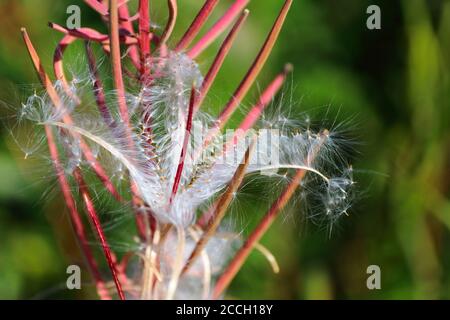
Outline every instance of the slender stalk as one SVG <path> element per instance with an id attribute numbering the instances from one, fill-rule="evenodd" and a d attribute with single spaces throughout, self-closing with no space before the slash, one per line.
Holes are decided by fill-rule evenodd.
<path id="1" fill-rule="evenodd" d="M 194 111 L 194 107 L 196 99 L 196 90 L 195 85 L 193 85 L 191 91 L 189 107 L 186 128 L 185 135 L 181 153 L 172 189 L 172 191 L 169 204 L 171 204 L 178 190 L 179 184 L 181 177 L 183 171 L 185 158 L 187 153 L 188 145 L 191 133 L 193 116 Z"/>
<path id="2" fill-rule="evenodd" d="M 192 48 L 188 51 L 188 56 L 194 59 L 206 49 L 211 43 L 217 39 L 232 22 L 240 13 L 243 10 L 250 0 L 236 0 L 230 7 L 227 11 L 214 25 Z"/>
<path id="3" fill-rule="evenodd" d="M 100 2 L 96 0 L 85 0 L 83 1 L 93 9 L 103 16 L 107 16 L 108 14 L 108 10 L 107 6 Z"/>
<path id="4" fill-rule="evenodd" d="M 178 12 L 177 0 L 168 0 L 169 16 L 166 26 L 162 35 L 159 42 L 159 46 L 165 45 L 167 41 L 170 37 L 172 33 L 176 23 Z"/>
<path id="5" fill-rule="evenodd" d="M 236 275 L 256 245 L 282 211 L 290 199 L 291 199 L 299 185 L 308 171 L 305 169 L 298 169 L 296 172 L 291 181 L 271 207 L 260 222 L 256 228 L 255 228 L 219 278 L 213 291 L 212 298 L 215 299 L 219 298 L 224 291 L 229 285 Z M 325 129 L 321 134 L 321 139 L 312 152 L 307 157 L 306 162 L 311 165 L 329 133 Z"/>
<path id="6" fill-rule="evenodd" d="M 129 125 L 129 119 L 128 108 L 126 103 L 125 92 L 124 84 L 122 76 L 122 70 L 121 57 L 119 35 L 119 21 L 117 0 L 109 0 L 110 16 L 110 39 L 111 51 L 112 69 L 115 89 L 117 90 L 117 94 L 119 110 L 121 118 L 125 125 Z"/>
<path id="7" fill-rule="evenodd" d="M 195 112 L 199 109 L 203 102 L 203 101 L 212 85 L 212 84 L 216 77 L 223 64 L 223 63 L 231 48 L 235 39 L 247 17 L 248 17 L 249 11 L 245 9 L 233 27 L 224 41 L 209 70 L 205 77 L 201 87 L 199 97 L 196 103 Z"/>
<path id="8" fill-rule="evenodd" d="M 299 184 L 303 178 L 306 172 L 305 170 L 298 170 L 290 183 L 273 205 L 261 221 L 248 238 L 219 278 L 214 288 L 212 296 L 213 300 L 219 298 L 226 288 L 227 288 L 238 272 L 255 246 L 273 223 L 273 222 L 294 194 Z"/>
<path id="9" fill-rule="evenodd" d="M 247 167 L 250 163 L 250 158 L 255 145 L 255 141 L 254 139 L 245 154 L 242 163 L 238 167 L 224 194 L 219 199 L 215 208 L 215 212 L 208 224 L 205 231 L 202 235 L 200 239 L 196 244 L 182 271 L 182 274 L 188 271 L 188 270 L 205 247 L 207 243 L 216 231 L 225 215 L 229 206 L 242 182 L 245 176 Z"/>
<path id="10" fill-rule="evenodd" d="M 183 256 L 185 249 L 185 230 L 181 227 L 177 229 L 177 246 L 175 256 L 175 261 L 172 267 L 172 273 L 171 278 L 169 282 L 167 291 L 166 300 L 172 300 L 175 296 L 176 291 L 181 273 L 181 270 L 183 266 Z"/>
<path id="11" fill-rule="evenodd" d="M 130 22 L 130 16 L 129 12 L 128 5 L 127 3 L 124 3 L 119 6 L 118 12 L 119 14 L 120 27 L 128 33 L 129 35 L 134 36 L 134 30 L 133 25 L 131 20 Z M 131 45 L 128 52 L 132 63 L 139 70 L 140 68 L 140 60 L 138 46 L 136 45 Z"/>
<path id="12" fill-rule="evenodd" d="M 149 4 L 149 0 L 139 0 L 139 43 L 141 59 L 141 79 L 146 79 L 149 74 L 149 61 L 151 49 L 150 42 L 150 23 Z"/>
<path id="13" fill-rule="evenodd" d="M 88 63 L 90 75 L 93 80 L 93 85 L 94 93 L 96 101 L 99 111 L 103 118 L 106 124 L 112 128 L 115 128 L 114 119 L 106 103 L 106 98 L 103 85 L 97 68 L 96 61 L 93 50 L 92 49 L 90 43 L 86 41 L 85 46 L 86 54 L 88 59 Z"/>
<path id="14" fill-rule="evenodd" d="M 77 183 L 79 187 L 82 198 L 87 212 L 101 243 L 108 265 L 111 271 L 114 282 L 120 299 L 125 301 L 125 296 L 120 282 L 118 278 L 118 273 L 116 264 L 113 259 L 112 255 L 111 250 L 107 241 L 100 221 L 97 214 L 92 200 L 89 193 L 88 189 L 79 169 L 74 170 L 74 176 Z"/>
<path id="15" fill-rule="evenodd" d="M 181 51 L 188 47 L 192 41 L 198 34 L 201 29 L 216 6 L 220 0 L 206 0 L 203 6 L 197 15 L 188 29 L 177 44 L 175 51 Z"/>
<path id="16" fill-rule="evenodd" d="M 279 91 L 283 85 L 287 76 L 292 70 L 292 65 L 289 64 L 285 66 L 284 71 L 275 78 L 266 89 L 261 96 L 257 104 L 253 107 L 252 107 L 247 115 L 238 128 L 242 131 L 245 132 L 253 126 L 261 115 L 264 110 L 270 103 L 274 97 Z"/>
<path id="17" fill-rule="evenodd" d="M 218 118 L 218 126 L 222 129 L 250 89 L 268 58 L 275 44 L 280 32 L 288 12 L 292 3 L 292 0 L 286 0 L 271 30 L 255 60 L 237 89 L 221 113 Z"/>
<path id="18" fill-rule="evenodd" d="M 246 133 L 246 131 L 252 127 L 261 115 L 263 111 L 269 104 L 281 88 L 287 76 L 291 72 L 292 68 L 288 63 L 285 67 L 282 73 L 279 74 L 268 86 L 263 92 L 259 99 L 258 103 L 254 106 L 251 109 L 244 120 L 241 123 L 238 130 L 236 130 L 235 134 L 226 147 L 227 148 L 233 144 Z M 196 158 L 205 150 L 217 135 L 220 131 L 220 126 L 212 126 L 207 133 L 202 146 L 196 154 L 195 157 Z M 201 221 L 205 221 L 202 218 Z"/>
<path id="19" fill-rule="evenodd" d="M 110 300 L 111 297 L 106 289 L 106 287 L 92 253 L 90 248 L 88 242 L 83 224 L 70 188 L 69 182 L 68 182 L 63 169 L 61 165 L 57 148 L 52 130 L 48 125 L 45 129 L 50 155 L 54 165 L 58 180 L 67 208 L 68 208 L 72 225 L 84 256 L 87 262 L 96 285 L 97 291 L 101 299 Z"/>
<path id="20" fill-rule="evenodd" d="M 73 36 L 69 35 L 65 35 L 58 44 L 54 54 L 53 62 L 53 66 L 56 79 L 60 81 L 66 94 L 74 100 L 78 104 L 80 103 L 80 99 L 76 95 L 70 87 L 68 82 L 64 73 L 63 62 L 63 55 L 67 47 L 74 42 L 77 38 Z"/>

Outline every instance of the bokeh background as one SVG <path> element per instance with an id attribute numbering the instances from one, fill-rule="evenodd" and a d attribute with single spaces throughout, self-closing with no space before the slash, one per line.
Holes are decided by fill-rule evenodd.
<path id="1" fill-rule="evenodd" d="M 328 118 L 336 119 L 352 131 L 358 142 L 353 163 L 361 192 L 349 217 L 345 217 L 330 236 L 325 227 L 303 221 L 292 207 L 286 217 L 278 221 L 262 241 L 276 256 L 281 267 L 280 274 L 273 274 L 266 260 L 257 252 L 253 253 L 231 287 L 229 295 L 235 298 L 314 299 L 450 299 L 450 132 L 450 1 L 440 0 L 338 0 L 296 0 L 275 49 L 258 82 L 263 87 L 288 61 L 294 65 L 293 96 L 299 102 L 298 111 L 309 111 L 319 119 L 328 110 Z M 49 66 L 55 45 L 61 36 L 47 27 L 48 20 L 64 24 L 68 4 L 79 4 L 82 9 L 82 25 L 101 26 L 98 16 L 79 0 L 0 0 L 0 92 L 2 124 L 0 142 L 0 299 L 95 298 L 87 276 L 82 291 L 68 291 L 65 287 L 67 265 L 81 261 L 78 249 L 74 242 L 64 206 L 54 181 L 32 160 L 26 162 L 9 135 L 9 115 L 25 96 L 29 85 L 38 82 L 20 37 L 20 26 L 26 26 L 45 64 Z M 282 0 L 253 0 L 249 6 L 251 14 L 213 89 L 212 107 L 220 106 L 234 89 L 259 49 L 281 5 Z M 174 39 L 187 27 L 202 1 L 180 0 L 180 17 Z M 373 31 L 366 29 L 366 8 L 372 4 L 380 5 L 382 12 L 382 29 Z M 366 286 L 368 265 L 379 265 L 382 273 L 382 290 L 368 290 Z M 256 202 L 245 205 L 239 218 L 250 226 L 263 214 Z M 163 24 L 166 18 L 165 1 L 154 1 L 153 21 Z M 212 60 L 217 44 L 200 58 L 203 71 Z M 84 52 L 76 46 L 67 53 L 68 60 L 76 61 Z M 231 1 L 223 0 L 215 13 L 216 18 Z M 257 94 L 253 93 L 246 98 L 250 103 Z"/>

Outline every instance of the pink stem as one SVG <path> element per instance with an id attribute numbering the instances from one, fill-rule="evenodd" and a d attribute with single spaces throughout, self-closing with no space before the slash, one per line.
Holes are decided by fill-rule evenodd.
<path id="1" fill-rule="evenodd" d="M 260 98 L 258 103 L 253 107 L 242 122 L 239 127 L 232 139 L 225 147 L 225 149 L 236 143 L 236 141 L 244 135 L 246 131 L 252 127 L 261 115 L 263 111 L 272 100 L 282 86 L 288 74 L 292 69 L 292 66 L 289 64 L 285 66 L 284 71 L 275 78 L 264 91 Z M 214 138 L 220 131 L 220 126 L 216 125 L 209 130 L 203 143 L 202 150 L 207 147 Z M 204 213 L 208 215 L 208 212 Z M 203 219 L 200 220 L 204 221 Z"/>
<path id="2" fill-rule="evenodd" d="M 168 1 L 169 13 L 169 17 L 166 26 L 162 35 L 159 42 L 158 46 L 165 45 L 167 41 L 170 37 L 172 33 L 175 26 L 176 21 L 178 13 L 178 11 L 177 0 L 166 0 Z"/>
<path id="3" fill-rule="evenodd" d="M 190 99 L 188 115 L 184 140 L 179 162 L 176 173 L 169 203 L 172 203 L 173 199 L 176 195 L 183 170 L 184 164 L 191 132 L 195 101 L 196 97 L 196 90 L 194 85 L 191 90 L 191 94 Z"/>
<path id="4" fill-rule="evenodd" d="M 67 35 L 71 35 L 77 38 L 101 43 L 106 46 L 110 46 L 109 36 L 101 33 L 95 30 L 90 28 L 68 29 L 55 23 L 49 23 L 49 27 L 55 30 Z M 119 33 L 121 43 L 128 45 L 133 45 L 137 44 L 137 39 L 129 35 L 123 33 Z"/>
<path id="5" fill-rule="evenodd" d="M 108 8 L 102 3 L 96 0 L 84 0 L 85 3 L 100 14 L 104 16 L 107 16 L 108 14 Z"/>
<path id="6" fill-rule="evenodd" d="M 182 270 L 182 274 L 186 273 L 203 250 L 210 239 L 215 233 L 226 213 L 229 206 L 234 198 L 234 196 L 238 189 L 241 185 L 246 173 L 255 144 L 255 140 L 254 139 L 245 154 L 242 162 L 238 167 L 233 176 L 224 194 L 220 197 L 215 205 L 215 210 L 213 215 L 206 226 L 205 230 L 201 237 L 197 242 L 192 252 Z"/>
<path id="7" fill-rule="evenodd" d="M 261 115 L 263 111 L 269 104 L 281 88 L 282 87 L 287 75 L 292 71 L 292 65 L 288 64 L 285 67 L 284 71 L 275 78 L 266 89 L 261 96 L 258 103 L 253 107 L 251 109 L 239 127 L 241 131 L 245 132 L 252 127 Z"/>
<path id="8" fill-rule="evenodd" d="M 269 210 L 254 230 L 234 257 L 228 266 L 219 278 L 213 291 L 212 299 L 217 299 L 225 290 L 234 278 L 240 269 L 255 246 L 260 240 L 284 208 L 293 195 L 306 174 L 306 170 L 301 169 L 296 171 L 295 175 L 279 197 L 272 205 Z M 328 130 L 324 130 L 321 134 L 321 138 L 319 142 L 305 160 L 308 163 L 312 163 L 316 157 L 329 134 Z"/>
<path id="9" fill-rule="evenodd" d="M 219 298 L 220 296 L 229 285 L 244 263 L 246 259 L 254 247 L 265 233 L 293 195 L 299 184 L 307 171 L 299 170 L 296 174 L 291 182 L 272 206 L 270 209 L 242 246 L 218 280 L 213 291 L 212 298 L 215 299 Z"/>
<path id="10" fill-rule="evenodd" d="M 86 52 L 88 59 L 88 64 L 90 73 L 93 80 L 94 93 L 99 111 L 103 118 L 106 124 L 112 128 L 114 128 L 114 120 L 112 116 L 106 103 L 106 99 L 103 85 L 100 79 L 99 73 L 96 64 L 96 60 L 93 52 L 89 42 L 86 42 L 85 45 Z"/>
<path id="11" fill-rule="evenodd" d="M 69 211 L 72 224 L 77 238 L 95 281 L 98 293 L 101 299 L 107 300 L 111 299 L 94 258 L 89 246 L 84 227 L 80 216 L 76 207 L 75 201 L 73 198 L 69 184 L 64 173 L 64 169 L 61 166 L 57 148 L 52 130 L 49 126 L 45 126 L 45 129 L 50 155 L 53 162 L 58 179 L 65 201 L 65 203 Z"/>
<path id="12" fill-rule="evenodd" d="M 70 87 L 67 80 L 65 76 L 63 65 L 63 55 L 67 47 L 74 42 L 77 38 L 70 35 L 65 35 L 59 43 L 55 51 L 53 60 L 53 64 L 55 76 L 57 80 L 61 81 L 64 90 L 69 97 L 71 97 L 77 104 L 81 103 L 79 99 Z"/>
<path id="13" fill-rule="evenodd" d="M 176 47 L 175 51 L 181 51 L 188 47 L 192 41 L 198 34 L 200 30 L 203 26 L 212 12 L 220 0 L 206 0 L 203 6 L 199 12 L 186 32 L 180 40 Z"/>
<path id="14" fill-rule="evenodd" d="M 199 109 L 203 101 L 210 89 L 218 73 L 222 66 L 224 61 L 230 50 L 236 37 L 242 26 L 248 16 L 249 12 L 248 10 L 244 10 L 243 12 L 224 41 L 209 70 L 205 77 L 200 90 L 199 98 L 196 103 L 195 112 Z"/>
<path id="15" fill-rule="evenodd" d="M 121 57 L 119 37 L 119 23 L 117 0 L 109 0 L 110 16 L 110 37 L 111 53 L 112 67 L 115 89 L 117 90 L 117 94 L 119 110 L 123 122 L 127 127 L 129 124 L 129 119 L 128 108 L 126 102 L 125 91 L 124 84 L 122 76 L 122 70 Z"/>
<path id="16" fill-rule="evenodd" d="M 96 231 L 101 243 L 107 262 L 112 274 L 113 280 L 114 280 L 119 297 L 121 300 L 125 300 L 125 296 L 123 292 L 122 287 L 118 278 L 117 266 L 112 256 L 111 250 L 107 241 L 102 227 L 91 198 L 88 189 L 79 169 L 74 170 L 74 177 L 78 184 L 80 191 L 82 197 L 85 204 L 86 209 Z"/>
<path id="17" fill-rule="evenodd" d="M 195 58 L 207 48 L 215 39 L 217 39 L 232 22 L 235 18 L 244 8 L 250 0 L 236 0 L 231 6 L 228 10 L 215 24 L 189 51 L 188 54 L 193 60 Z"/>
<path id="18" fill-rule="evenodd" d="M 150 25 L 149 4 L 149 0 L 139 0 L 139 42 L 141 58 L 141 79 L 146 79 L 149 75 L 149 59 L 151 51 L 150 40 Z"/>
<path id="19" fill-rule="evenodd" d="M 224 126 L 236 109 L 253 84 L 260 72 L 271 52 L 280 32 L 285 19 L 292 3 L 292 0 L 286 0 L 286 1 L 267 38 L 257 57 L 248 71 L 246 75 L 229 101 L 220 115 L 218 121 L 220 128 Z"/>
<path id="20" fill-rule="evenodd" d="M 130 16 L 129 12 L 128 5 L 127 3 L 123 3 L 125 4 L 119 6 L 119 19 L 121 28 L 129 33 L 130 36 L 134 36 L 134 30 L 132 22 L 130 20 Z M 140 62 L 138 48 L 136 45 L 131 45 L 129 49 L 129 56 L 134 66 L 139 70 L 140 68 Z"/>

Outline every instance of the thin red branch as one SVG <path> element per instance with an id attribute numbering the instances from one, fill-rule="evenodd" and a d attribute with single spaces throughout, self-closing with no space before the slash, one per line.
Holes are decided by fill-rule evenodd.
<path id="1" fill-rule="evenodd" d="M 250 163 L 250 158 L 255 145 L 255 139 L 247 150 L 241 163 L 234 174 L 224 194 L 220 197 L 215 206 L 215 211 L 208 223 L 204 232 L 194 248 L 182 270 L 183 275 L 193 264 L 205 247 L 209 240 L 214 234 L 219 226 L 225 215 L 230 204 L 233 199 L 235 194 L 241 185 L 246 173 L 247 168 Z"/>
<path id="2" fill-rule="evenodd" d="M 109 0 L 110 16 L 110 37 L 111 53 L 112 67 L 114 82 L 115 89 L 117 90 L 117 95 L 119 110 L 123 122 L 127 127 L 129 123 L 129 119 L 128 108 L 126 102 L 125 91 L 124 84 L 122 76 L 122 70 L 121 57 L 119 35 L 119 24 L 118 7 L 117 0 Z"/>
<path id="3" fill-rule="evenodd" d="M 94 53 L 89 42 L 86 41 L 85 44 L 86 53 L 88 60 L 89 71 L 93 81 L 93 85 L 94 93 L 96 101 L 99 111 L 103 118 L 106 124 L 112 128 L 114 127 L 114 119 L 106 103 L 106 99 L 103 84 L 100 78 L 98 70 Z"/>
<path id="4" fill-rule="evenodd" d="M 224 41 L 210 68 L 205 77 L 201 87 L 199 97 L 196 103 L 195 112 L 199 109 L 202 104 L 218 73 L 222 66 L 224 61 L 230 50 L 236 37 L 242 26 L 248 16 L 249 12 L 248 10 L 244 10 L 239 18 L 236 22 Z"/>
<path id="5" fill-rule="evenodd" d="M 132 22 L 130 19 L 129 8 L 128 10 L 128 5 L 129 4 L 125 3 L 119 6 L 119 15 L 120 27 L 127 32 L 130 36 L 134 36 L 134 30 Z M 139 52 L 137 44 L 135 45 L 130 45 L 128 52 L 130 58 L 133 64 L 138 70 L 140 69 L 140 65 Z"/>
<path id="6" fill-rule="evenodd" d="M 107 6 L 100 2 L 96 0 L 84 0 L 84 2 L 97 12 L 103 16 L 107 16 L 108 14 L 108 10 Z"/>
<path id="7" fill-rule="evenodd" d="M 230 7 L 227 11 L 214 25 L 192 48 L 188 51 L 188 55 L 193 59 L 203 52 L 213 41 L 217 39 L 232 22 L 240 13 L 243 10 L 250 0 L 236 0 Z"/>
<path id="8" fill-rule="evenodd" d="M 79 99 L 70 87 L 65 75 L 64 71 L 63 62 L 63 56 L 65 51 L 68 46 L 74 42 L 77 38 L 70 35 L 65 35 L 59 43 L 55 51 L 53 61 L 53 66 L 56 79 L 60 81 L 66 94 L 70 97 L 78 104 L 81 103 Z"/>
<path id="9" fill-rule="evenodd" d="M 306 173 L 304 170 L 298 170 L 290 183 L 273 205 L 261 221 L 248 238 L 219 278 L 214 288 L 212 296 L 213 299 L 218 299 L 231 282 L 244 263 L 254 247 L 272 224 L 273 222 L 294 194 L 296 189 Z"/>
<path id="10" fill-rule="evenodd" d="M 185 158 L 187 153 L 188 145 L 190 137 L 192 127 L 192 123 L 194 111 L 194 107 L 196 98 L 196 90 L 194 84 L 191 91 L 187 121 L 185 133 L 184 140 L 181 153 L 180 158 L 175 177 L 172 189 L 172 191 L 169 203 L 172 203 L 173 199 L 176 195 L 183 170 Z"/>
<path id="11" fill-rule="evenodd" d="M 285 66 L 284 71 L 275 78 L 266 89 L 261 96 L 257 104 L 253 106 L 242 122 L 239 128 L 242 132 L 245 132 L 251 128 L 255 123 L 261 115 L 263 111 L 270 103 L 283 85 L 287 76 L 292 70 L 292 65 L 289 64 Z"/>
<path id="12" fill-rule="evenodd" d="M 68 182 L 60 162 L 58 151 L 53 133 L 50 127 L 46 126 L 45 129 L 50 155 L 54 165 L 60 187 L 67 207 L 69 211 L 71 222 L 82 251 L 94 279 L 98 293 L 101 299 L 110 300 L 111 298 L 106 288 L 103 280 L 90 248 L 88 242 L 83 224 L 79 213 L 76 207 L 76 204 L 71 192 L 69 182 Z"/>
<path id="13" fill-rule="evenodd" d="M 141 60 L 141 79 L 146 79 L 149 74 L 149 64 L 148 66 L 151 51 L 150 38 L 150 25 L 149 0 L 139 0 L 139 41 Z"/>
<path id="14" fill-rule="evenodd" d="M 67 35 L 71 35 L 75 37 L 83 40 L 87 40 L 101 43 L 105 46 L 109 46 L 110 42 L 109 40 L 109 36 L 101 33 L 93 29 L 89 28 L 68 29 L 62 26 L 55 23 L 49 22 L 49 27 L 55 30 Z M 138 40 L 134 37 L 120 30 L 119 29 L 120 42 L 128 46 L 137 44 Z"/>
<path id="15" fill-rule="evenodd" d="M 160 40 L 158 46 L 160 46 L 165 45 L 167 41 L 170 37 L 172 33 L 176 23 L 178 12 L 177 0 L 167 0 L 168 4 L 169 11 L 169 15 L 167 23 L 163 33 L 160 38 Z"/>
<path id="16" fill-rule="evenodd" d="M 203 26 L 220 0 L 206 0 L 203 6 L 184 35 L 182 37 L 176 47 L 175 51 L 181 51 L 188 47 L 195 37 L 196 37 Z"/>
<path id="17" fill-rule="evenodd" d="M 225 147 L 225 149 L 236 143 L 246 132 L 249 129 L 253 126 L 264 110 L 281 88 L 288 74 L 292 70 L 292 66 L 288 63 L 284 68 L 283 72 L 276 77 L 263 92 L 257 104 L 254 106 L 252 108 L 240 125 L 238 131 L 237 129 L 233 137 Z M 202 148 L 197 152 L 203 152 L 209 145 L 220 131 L 220 126 L 216 125 L 211 128 L 207 133 L 203 143 Z M 205 221 L 206 217 L 199 220 L 203 223 Z M 210 213 L 208 210 L 204 215 L 208 216 Z"/>
<path id="18" fill-rule="evenodd" d="M 221 113 L 218 119 L 218 126 L 222 129 L 250 89 L 268 58 L 273 48 L 278 37 L 288 12 L 292 3 L 292 0 L 286 0 L 264 44 L 252 65 L 230 100 Z"/>
<path id="19" fill-rule="evenodd" d="M 78 184 L 83 201 L 85 205 L 86 210 L 93 225 L 98 237 L 100 241 L 109 267 L 120 299 L 125 301 L 125 296 L 120 282 L 118 278 L 118 274 L 117 267 L 112 255 L 110 247 L 107 241 L 100 221 L 96 212 L 95 207 L 92 200 L 85 182 L 79 169 L 74 170 L 74 177 Z"/>
<path id="20" fill-rule="evenodd" d="M 251 252 L 256 245 L 282 211 L 288 202 L 292 197 L 303 179 L 307 171 L 300 168 L 295 174 L 287 186 L 265 215 L 256 228 L 252 232 L 219 278 L 213 291 L 212 298 L 215 299 L 219 298 L 220 296 L 229 285 L 243 265 Z M 321 138 L 319 142 L 305 160 L 309 163 L 312 163 L 316 157 L 329 133 L 326 129 L 321 134 Z"/>

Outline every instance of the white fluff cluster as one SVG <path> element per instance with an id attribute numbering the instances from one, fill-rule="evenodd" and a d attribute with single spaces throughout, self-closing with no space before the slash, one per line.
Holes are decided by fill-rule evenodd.
<path id="1" fill-rule="evenodd" d="M 162 222 L 187 227 L 194 222 L 198 208 L 225 188 L 237 170 L 251 139 L 245 139 L 252 135 L 260 138 L 251 158 L 247 173 L 271 172 L 275 179 L 281 170 L 306 170 L 317 179 L 310 179 L 319 187 L 310 189 L 322 198 L 326 214 L 333 221 L 349 209 L 351 202 L 350 190 L 354 183 L 340 155 L 333 133 L 326 131 L 313 132 L 310 128 L 277 113 L 275 119 L 265 116 L 260 122 L 260 128 L 276 130 L 278 136 L 269 142 L 263 139 L 261 132 L 252 130 L 243 135 L 238 146 L 231 143 L 233 135 L 219 135 L 200 157 L 197 151 L 202 149 L 203 140 L 195 134 L 198 126 L 203 133 L 215 125 L 210 116 L 202 112 L 196 113 L 178 192 L 170 204 L 172 188 L 186 131 L 189 102 L 192 88 L 198 88 L 202 82 L 202 76 L 197 65 L 184 54 L 170 52 L 166 58 L 155 58 L 153 76 L 137 95 L 128 94 L 128 102 L 132 111 L 130 128 L 120 121 L 115 121 L 113 126 L 107 125 L 98 112 L 93 112 L 94 106 L 76 107 L 74 100 L 64 92 L 57 82 L 58 94 L 63 98 L 61 107 L 55 108 L 47 96 L 32 95 L 22 109 L 20 116 L 37 123 L 57 127 L 61 143 L 67 154 L 69 171 L 82 164 L 80 146 L 80 139 L 84 140 L 95 150 L 103 149 L 109 153 L 108 162 L 113 162 L 116 167 L 111 169 L 112 173 L 126 168 L 132 180 L 138 188 L 142 197 L 156 216 Z M 80 95 L 77 88 L 87 84 L 72 83 L 73 93 Z M 69 114 L 74 123 L 69 124 L 62 119 Z M 273 162 L 273 154 L 276 150 L 278 160 Z M 87 107 L 91 110 L 86 114 Z"/>

